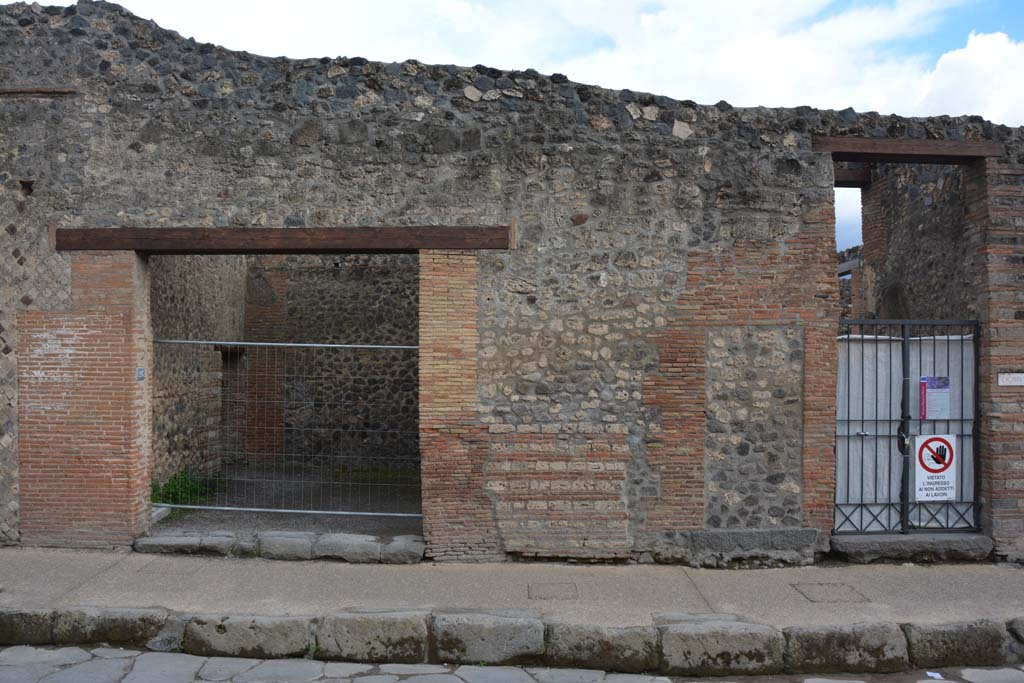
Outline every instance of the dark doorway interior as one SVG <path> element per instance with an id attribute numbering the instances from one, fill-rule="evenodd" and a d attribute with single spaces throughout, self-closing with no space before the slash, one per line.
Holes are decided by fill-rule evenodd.
<path id="1" fill-rule="evenodd" d="M 153 533 L 225 530 L 244 532 L 266 530 L 347 531 L 387 536 L 420 532 L 420 489 L 418 429 L 418 266 L 415 254 L 363 256 L 161 257 L 153 261 L 191 261 L 193 268 L 183 272 L 180 263 L 154 265 L 154 505 L 175 511 L 155 528 Z M 187 274 L 221 285 L 220 291 L 201 297 Z"/>

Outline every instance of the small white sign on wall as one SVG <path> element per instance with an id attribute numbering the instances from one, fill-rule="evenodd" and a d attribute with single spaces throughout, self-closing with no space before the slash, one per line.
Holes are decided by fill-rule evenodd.
<path id="1" fill-rule="evenodd" d="M 1024 387 L 1024 373 L 998 373 L 998 386 L 1019 386 Z"/>

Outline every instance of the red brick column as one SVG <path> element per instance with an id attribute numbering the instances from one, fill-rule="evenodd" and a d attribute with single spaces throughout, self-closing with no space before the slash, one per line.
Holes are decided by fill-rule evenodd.
<path id="1" fill-rule="evenodd" d="M 148 269 L 143 259 L 131 252 L 81 252 L 72 257 L 72 310 L 64 312 L 20 311 L 19 389 L 21 533 L 25 544 L 99 546 L 127 544 L 148 528 L 150 516 L 151 400 L 152 375 Z"/>
<path id="2" fill-rule="evenodd" d="M 246 372 L 246 452 L 250 461 L 267 462 L 283 454 L 285 449 L 285 376 L 287 372 L 287 357 L 283 350 L 266 347 L 249 347 L 247 351 Z M 286 336 L 287 318 L 287 281 L 282 256 L 268 256 L 259 259 L 258 271 L 262 280 L 258 287 L 252 286 L 246 299 L 244 327 L 247 341 L 264 342 L 289 342 Z"/>
<path id="3" fill-rule="evenodd" d="M 1024 164 L 989 159 L 973 166 L 964 174 L 969 186 L 970 218 L 983 218 L 985 237 L 982 247 L 984 270 L 978 308 L 981 316 L 980 405 L 980 451 L 982 481 L 983 529 L 995 539 L 997 555 L 1019 561 L 1024 560 L 1024 387 L 998 386 L 998 373 L 1024 373 L 1024 227 Z"/>
<path id="4" fill-rule="evenodd" d="M 892 193 L 891 185 L 894 181 L 895 175 L 890 173 L 883 176 L 875 171 L 872 183 L 861 189 L 862 241 L 862 265 L 854 272 L 853 291 L 853 317 L 860 318 L 876 315 L 879 307 L 876 289 L 879 274 L 885 271 L 889 253 L 890 229 L 890 219 L 885 213 L 886 196 Z"/>
<path id="5" fill-rule="evenodd" d="M 867 316 L 866 278 L 863 265 L 853 269 L 850 275 L 850 289 L 851 293 L 850 304 L 850 310 L 847 317 L 855 319 L 864 318 Z"/>
<path id="6" fill-rule="evenodd" d="M 834 525 L 835 475 L 836 391 L 838 359 L 837 324 L 839 304 L 838 283 L 834 275 L 835 230 L 834 205 L 822 205 L 804 213 L 805 228 L 794 246 L 802 262 L 796 272 L 805 274 L 804 300 L 811 304 L 807 310 L 797 314 L 804 327 L 803 430 L 803 499 L 804 525 L 819 529 L 819 547 L 825 548 Z"/>
<path id="7" fill-rule="evenodd" d="M 421 455 L 423 524 L 428 556 L 441 560 L 500 559 L 503 555 L 494 520 L 493 506 L 484 489 L 484 469 L 488 454 L 487 430 L 479 422 L 477 412 L 478 294 L 478 257 L 472 253 L 437 251 L 420 251 L 419 330 L 419 426 Z"/>

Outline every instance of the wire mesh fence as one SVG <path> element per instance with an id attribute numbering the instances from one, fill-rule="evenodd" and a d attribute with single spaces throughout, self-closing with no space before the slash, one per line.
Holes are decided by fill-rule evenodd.
<path id="1" fill-rule="evenodd" d="M 417 347 L 346 344 L 289 344 L 176 340 L 155 341 L 154 506 L 366 515 L 418 515 L 420 511 L 420 476 L 418 436 Z"/>
<path id="2" fill-rule="evenodd" d="M 976 421 L 978 329 L 977 321 L 845 320 L 840 323 L 837 388 L 836 476 L 835 533 L 871 533 L 955 530 L 975 530 L 978 525 L 977 461 L 978 437 Z M 931 435 L 946 435 L 955 440 L 957 455 L 949 477 L 955 483 L 947 500 L 918 500 L 918 470 L 914 462 L 916 438 Z"/>

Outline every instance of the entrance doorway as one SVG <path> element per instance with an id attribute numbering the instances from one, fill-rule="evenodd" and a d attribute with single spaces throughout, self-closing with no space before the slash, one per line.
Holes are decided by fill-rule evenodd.
<path id="1" fill-rule="evenodd" d="M 152 267 L 154 344 L 153 507 L 175 511 L 155 528 L 153 534 L 225 531 L 244 534 L 269 531 L 359 532 L 385 537 L 421 533 L 420 468 L 418 409 L 418 258 L 409 254 L 191 257 L 187 263 L 196 274 L 186 281 L 178 256 L 154 257 Z M 189 285 L 197 280 L 208 286 L 203 273 L 219 272 L 220 293 Z"/>
<path id="2" fill-rule="evenodd" d="M 978 531 L 978 476 L 977 375 L 979 327 L 978 321 L 882 320 L 841 320 L 840 324 L 837 380 L 836 487 L 834 533 L 882 533 L 949 530 Z M 914 458 L 916 437 L 930 435 L 952 436 L 958 453 L 950 468 L 952 487 L 943 500 L 925 499 Z"/>

